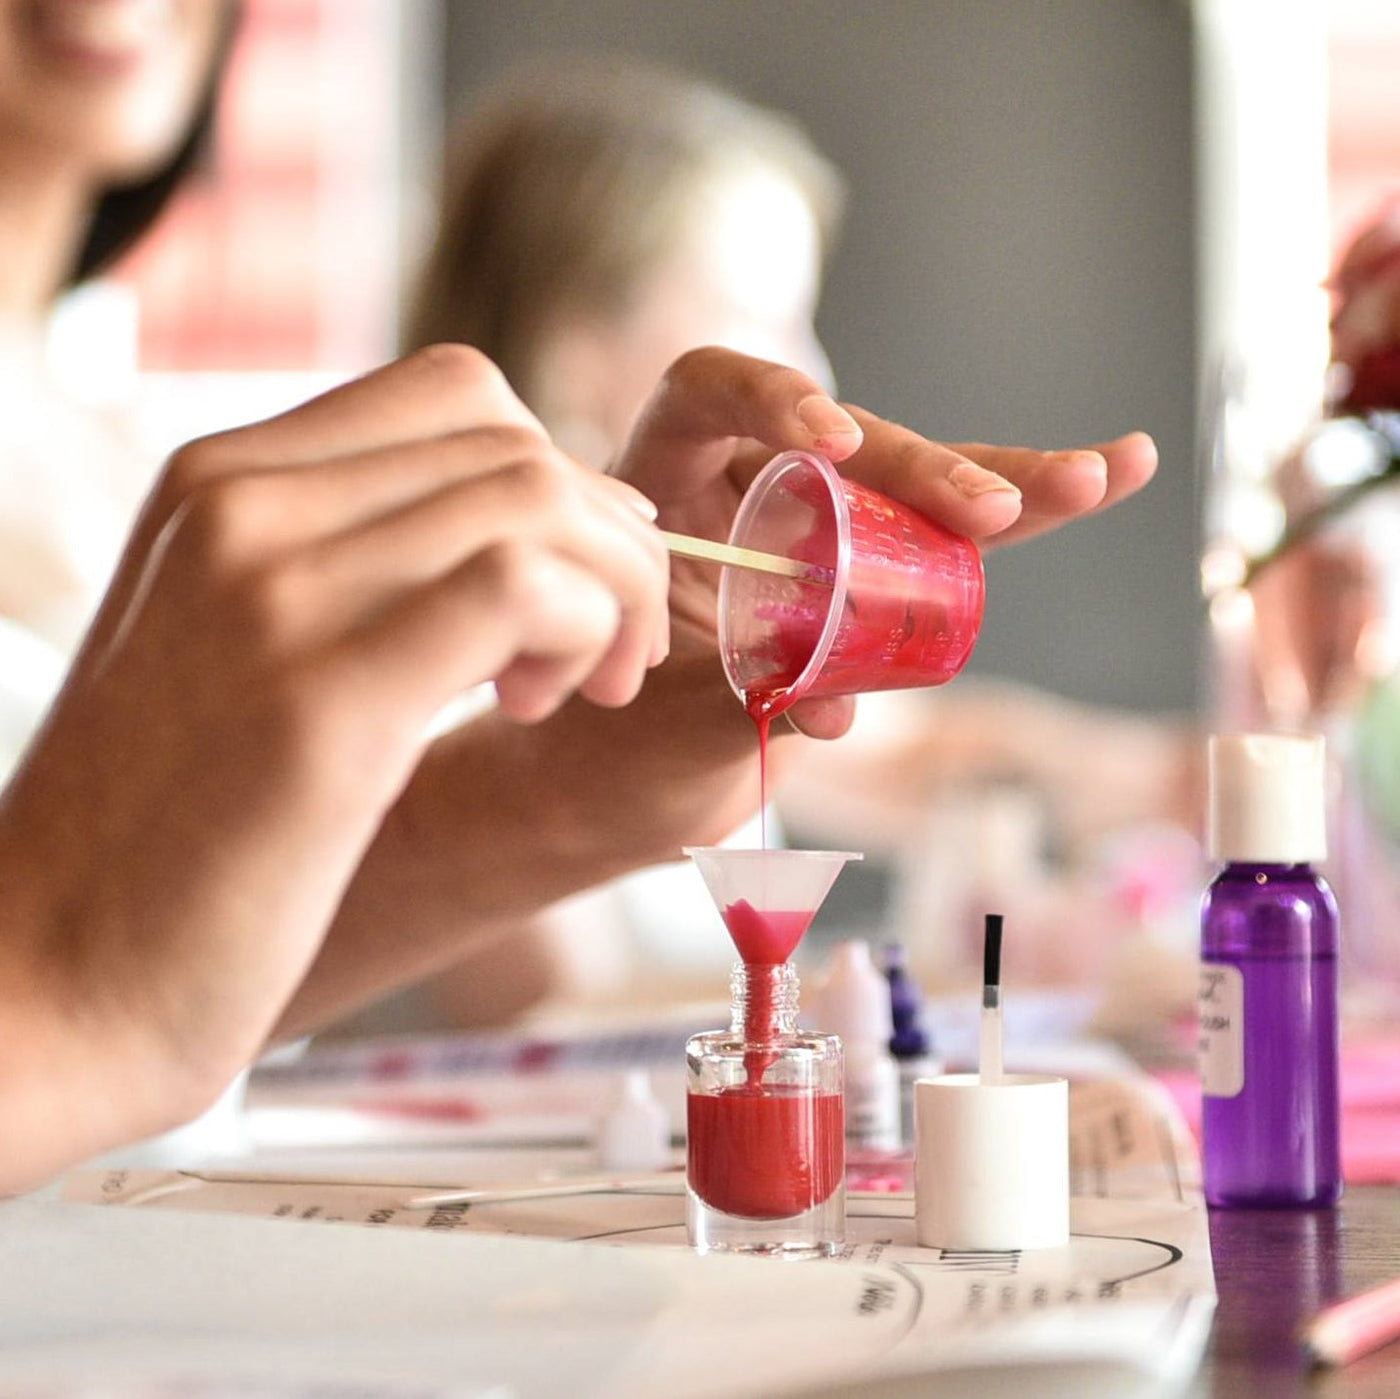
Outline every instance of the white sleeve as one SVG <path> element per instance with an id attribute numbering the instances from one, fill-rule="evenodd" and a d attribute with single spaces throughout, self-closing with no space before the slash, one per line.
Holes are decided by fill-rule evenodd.
<path id="1" fill-rule="evenodd" d="M 60 651 L 36 635 L 8 619 L 0 617 L 0 785 L 7 779 L 60 687 L 67 664 Z"/>

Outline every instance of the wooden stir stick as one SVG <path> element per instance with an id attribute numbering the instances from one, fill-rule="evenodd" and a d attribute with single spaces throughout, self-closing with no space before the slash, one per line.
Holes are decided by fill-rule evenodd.
<path id="1" fill-rule="evenodd" d="M 824 566 L 752 549 L 662 530 L 662 535 L 671 553 L 702 560 L 827 584 L 832 583 L 832 570 Z"/>

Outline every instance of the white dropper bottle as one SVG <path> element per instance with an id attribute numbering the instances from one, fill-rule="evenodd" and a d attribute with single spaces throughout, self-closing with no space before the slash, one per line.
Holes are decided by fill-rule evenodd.
<path id="1" fill-rule="evenodd" d="M 899 1070 L 888 1046 L 893 1030 L 888 982 L 873 961 L 869 941 L 852 938 L 837 945 L 819 996 L 822 1028 L 841 1037 L 845 1056 L 845 1115 L 848 1150 L 897 1150 L 900 1144 Z"/>
<path id="2" fill-rule="evenodd" d="M 635 1068 L 625 1071 L 616 1097 L 601 1117 L 598 1128 L 597 1145 L 598 1163 L 602 1169 L 635 1172 L 660 1170 L 669 1164 L 671 1131 L 669 1115 L 664 1106 L 653 1094 L 649 1076 L 644 1069 Z"/>

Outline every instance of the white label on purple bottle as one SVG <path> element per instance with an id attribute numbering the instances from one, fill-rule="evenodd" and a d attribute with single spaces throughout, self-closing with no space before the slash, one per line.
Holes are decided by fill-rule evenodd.
<path id="1" fill-rule="evenodd" d="M 1228 964 L 1204 962 L 1200 965 L 1198 991 L 1198 1064 L 1202 1093 L 1212 1097 L 1234 1097 L 1244 1088 L 1244 982 L 1240 969 Z"/>

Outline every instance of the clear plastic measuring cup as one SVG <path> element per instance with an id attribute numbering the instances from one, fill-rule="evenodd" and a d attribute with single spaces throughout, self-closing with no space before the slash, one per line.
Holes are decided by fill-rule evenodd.
<path id="1" fill-rule="evenodd" d="M 977 546 L 905 506 L 840 475 L 823 456 L 809 451 L 788 451 L 771 460 L 745 493 L 729 536 L 730 544 L 791 558 L 813 566 L 806 578 L 725 567 L 718 590 L 721 657 L 730 683 L 752 714 L 772 717 L 803 697 L 939 685 L 953 678 L 967 663 L 978 637 L 984 609 L 985 579 Z"/>

